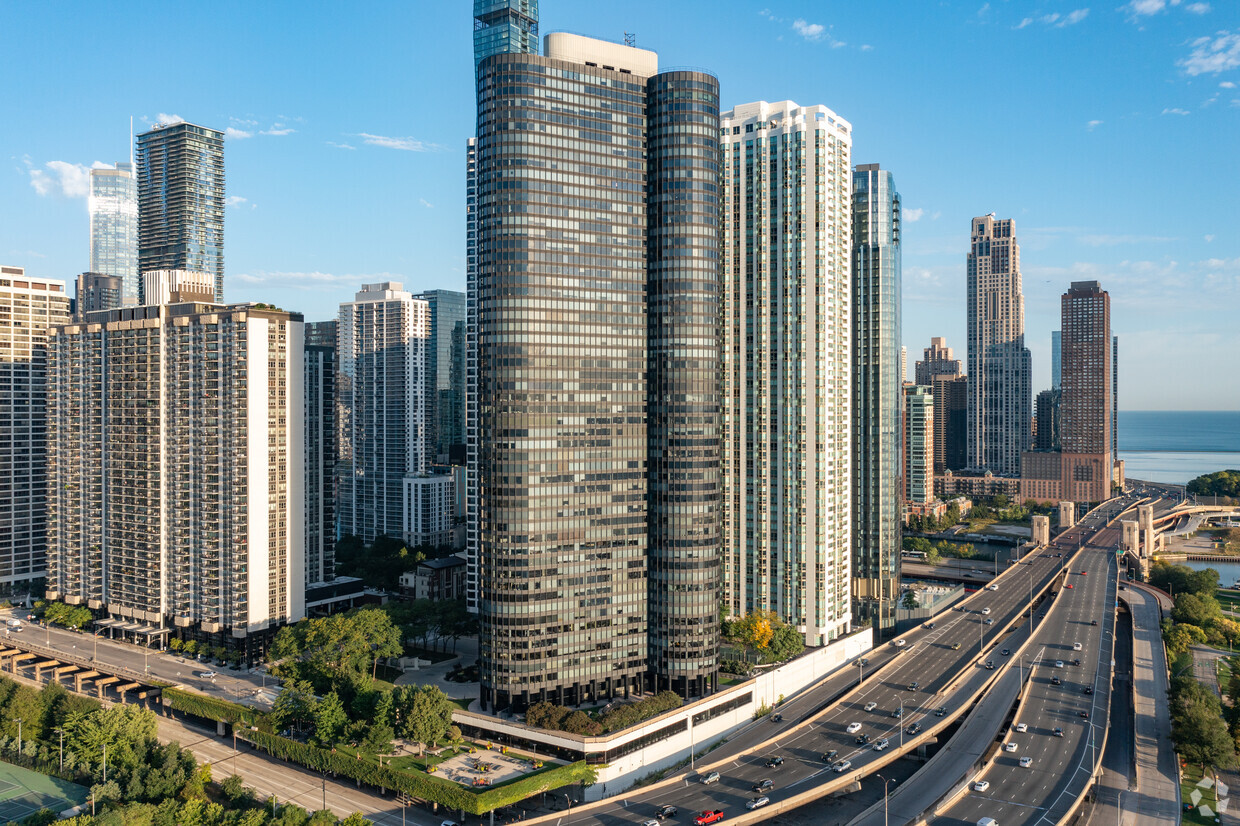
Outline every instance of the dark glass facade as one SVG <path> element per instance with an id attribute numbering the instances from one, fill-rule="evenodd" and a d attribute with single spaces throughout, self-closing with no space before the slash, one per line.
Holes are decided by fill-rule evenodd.
<path id="1" fill-rule="evenodd" d="M 543 698 L 570 705 L 669 684 L 690 694 L 713 686 L 717 641 L 717 539 L 714 526 L 717 473 L 715 338 L 717 205 L 708 199 L 716 183 L 716 152 L 705 137 L 717 134 L 717 85 L 708 75 L 681 72 L 649 79 L 624 71 L 538 56 L 501 54 L 483 60 L 478 71 L 477 208 L 477 335 L 476 490 L 483 707 L 520 709 Z"/>
<path id="2" fill-rule="evenodd" d="M 459 464 L 464 462 L 465 442 L 465 353 L 466 293 L 446 290 L 432 290 L 415 295 L 429 304 L 430 339 L 427 345 L 426 438 L 426 454 L 428 462 Z"/>
<path id="3" fill-rule="evenodd" d="M 717 79 L 705 74 L 681 71 L 657 75 L 648 82 L 647 271 L 648 387 L 647 395 L 649 522 L 648 550 L 649 662 L 660 688 L 670 688 L 685 696 L 702 696 L 715 686 L 718 629 L 720 468 L 718 324 L 720 297 L 718 247 L 719 104 Z"/>
<path id="4" fill-rule="evenodd" d="M 498 54 L 511 53 L 538 54 L 538 0 L 474 0 L 474 48 L 476 65 L 487 57 Z"/>
<path id="5" fill-rule="evenodd" d="M 859 612 L 885 627 L 893 622 L 900 550 L 900 443 L 903 400 L 901 362 L 901 237 L 900 200 L 892 173 L 874 164 L 859 165 L 853 172 L 853 408 L 854 526 L 853 581 Z"/>

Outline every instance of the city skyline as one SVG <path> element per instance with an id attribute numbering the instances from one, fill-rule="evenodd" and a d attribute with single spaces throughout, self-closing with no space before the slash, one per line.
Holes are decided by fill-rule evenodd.
<path id="1" fill-rule="evenodd" d="M 1138 365 L 1181 378 L 1175 395 L 1135 385 L 1119 399 L 1124 410 L 1240 408 L 1240 382 L 1229 380 L 1223 355 L 1240 343 L 1222 308 L 1236 297 L 1240 241 L 1226 233 L 1239 216 L 1222 185 L 1239 171 L 1222 138 L 1240 117 L 1235 11 L 1219 5 L 1200 15 L 1180 6 L 1145 15 L 1128 5 L 1057 18 L 1027 3 L 988 9 L 981 2 L 914 11 L 879 27 L 863 8 L 840 8 L 828 19 L 811 3 L 752 6 L 718 19 L 697 2 L 665 8 L 641 1 L 621 9 L 580 7 L 549 0 L 543 4 L 544 28 L 586 31 L 618 41 L 636 28 L 638 46 L 677 53 L 720 76 L 723 107 L 763 97 L 821 101 L 857 125 L 855 163 L 880 162 L 899 176 L 905 200 L 905 344 L 915 353 L 937 334 L 963 348 L 964 220 L 992 210 L 1019 220 L 1025 254 L 1028 344 L 1033 355 L 1035 391 L 1050 386 L 1050 332 L 1057 324 L 1058 296 L 1071 280 L 1099 278 L 1114 286 L 1117 330 L 1128 338 L 1119 371 L 1130 375 Z M 264 300 L 291 287 L 289 307 L 324 320 L 363 283 L 401 279 L 410 290 L 464 289 L 464 185 L 460 175 L 465 138 L 472 134 L 472 51 L 471 32 L 459 25 L 459 9 L 435 6 L 415 11 L 384 4 L 340 22 L 294 17 L 288 36 L 259 47 L 234 32 L 286 17 L 281 8 L 182 12 L 220 57 L 222 75 L 208 77 L 171 65 L 163 72 L 117 71 L 127 78 L 89 96 L 62 91 L 90 87 L 96 64 L 70 57 L 34 75 L 34 41 L 18 43 L 0 59 L 11 76 L 26 80 L 0 108 L 13 126 L 0 144 L 10 162 L 0 223 L 0 258 L 33 274 L 67 281 L 88 268 L 84 168 L 129 157 L 129 116 L 139 132 L 169 113 L 228 132 L 229 300 Z M 930 44 L 947 38 L 971 47 L 978 66 L 1004 66 L 1003 84 L 1014 92 L 979 114 L 947 101 L 951 89 L 963 94 L 972 70 L 936 55 Z M 66 55 L 87 54 L 86 38 L 132 26 L 134 38 L 168 23 L 168 12 L 123 19 L 89 7 L 74 30 L 64 32 Z M 963 159 L 980 154 L 983 161 L 1011 153 L 1020 160 L 992 179 L 959 179 Z M 16 8 L 9 15 L 33 31 L 52 25 L 46 9 Z M 348 58 L 365 42 L 369 53 L 400 56 L 392 67 L 368 68 Z M 397 32 L 412 29 L 438 32 L 423 48 L 407 50 Z M 1178 182 L 1208 164 L 1209 180 L 1186 191 Z M 279 63 L 291 68 L 269 82 L 251 80 Z M 689 21 L 702 32 L 691 43 L 677 44 Z M 305 35 L 332 48 L 304 51 Z M 797 72 L 803 61 L 815 61 L 825 72 Z M 119 71 L 142 58 L 117 54 Z M 1187 366 L 1174 361 L 1187 348 L 1195 354 Z M 434 85 L 409 80 L 430 73 Z"/>

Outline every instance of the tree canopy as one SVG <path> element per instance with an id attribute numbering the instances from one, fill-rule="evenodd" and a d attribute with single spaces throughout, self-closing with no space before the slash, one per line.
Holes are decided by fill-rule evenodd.
<path id="1" fill-rule="evenodd" d="M 1192 495 L 1199 495 L 1240 498 L 1240 470 L 1228 469 L 1199 476 L 1189 482 L 1186 487 L 1187 492 Z"/>

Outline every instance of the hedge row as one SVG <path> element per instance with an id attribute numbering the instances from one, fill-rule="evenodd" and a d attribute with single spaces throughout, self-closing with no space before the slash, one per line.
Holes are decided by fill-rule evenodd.
<path id="1" fill-rule="evenodd" d="M 164 687 L 161 692 L 173 710 L 207 719 L 228 722 L 233 724 L 241 723 L 247 726 L 254 726 L 263 731 L 270 731 L 272 727 L 266 714 L 255 709 L 227 701 L 189 692 L 171 687 Z"/>
<path id="2" fill-rule="evenodd" d="M 478 793 L 473 792 L 452 781 L 426 774 L 399 771 L 358 759 L 345 753 L 332 751 L 260 731 L 250 731 L 243 736 L 274 757 L 301 765 L 314 771 L 329 772 L 374 786 L 393 790 L 470 814 L 478 815 L 525 799 L 529 796 L 577 782 L 593 782 L 594 770 L 583 761 L 547 771 Z"/>

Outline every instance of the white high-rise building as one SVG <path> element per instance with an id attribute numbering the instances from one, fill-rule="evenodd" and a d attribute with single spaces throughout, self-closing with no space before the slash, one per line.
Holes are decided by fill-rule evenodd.
<path id="1" fill-rule="evenodd" d="M 721 115 L 722 359 L 724 600 L 734 616 L 766 608 L 803 631 L 808 644 L 821 645 L 849 631 L 851 620 L 851 470 L 852 212 L 851 125 L 825 106 L 801 106 L 787 101 L 747 103 Z"/>
<path id="2" fill-rule="evenodd" d="M 121 278 L 121 300 L 124 305 L 137 304 L 140 290 L 138 275 L 138 222 L 137 183 L 132 163 L 120 162 L 113 168 L 96 168 L 90 170 L 90 192 L 88 202 L 90 221 L 90 272 Z"/>
<path id="3" fill-rule="evenodd" d="M 0 585 L 26 582 L 42 576 L 45 568 L 46 534 L 46 334 L 49 327 L 69 321 L 69 301 L 63 281 L 27 276 L 22 267 L 0 266 Z"/>
<path id="4" fill-rule="evenodd" d="M 171 632 L 220 644 L 230 640 L 255 657 L 273 628 L 304 617 L 303 374 L 302 316 L 250 305 L 183 304 L 118 308 L 52 329 L 48 345 L 48 598 L 91 607 L 107 616 L 99 622 L 145 643 Z"/>
<path id="5" fill-rule="evenodd" d="M 337 332 L 337 364 L 336 385 L 338 466 L 337 517 L 341 535 L 355 535 L 370 543 L 378 536 L 401 537 L 404 529 L 404 480 L 407 474 L 422 475 L 427 468 L 425 429 L 428 358 L 426 353 L 431 331 L 429 302 L 415 298 L 396 281 L 364 285 L 353 301 L 340 304 Z"/>

